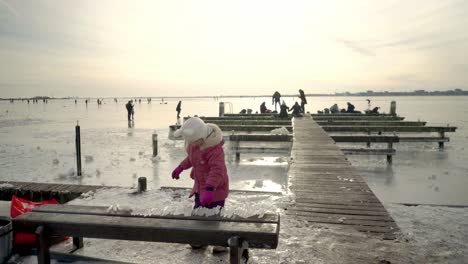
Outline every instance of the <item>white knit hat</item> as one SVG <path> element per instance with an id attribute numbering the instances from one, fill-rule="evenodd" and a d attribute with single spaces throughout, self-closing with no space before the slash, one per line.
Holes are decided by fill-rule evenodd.
<path id="1" fill-rule="evenodd" d="M 203 120 L 197 117 L 191 117 L 185 121 L 181 127 L 181 128 L 174 132 L 174 137 L 178 137 L 182 136 L 188 143 L 192 143 L 199 139 L 205 139 L 208 135 L 208 127 L 204 122 Z"/>

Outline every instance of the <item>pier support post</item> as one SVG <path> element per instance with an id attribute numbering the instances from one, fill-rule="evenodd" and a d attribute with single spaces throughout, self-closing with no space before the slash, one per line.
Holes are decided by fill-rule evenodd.
<path id="1" fill-rule="evenodd" d="M 387 155 L 387 163 L 391 164 L 392 163 L 392 159 L 393 155 Z M 390 152 L 393 148 L 393 144 L 392 142 L 388 142 L 388 149 Z"/>
<path id="2" fill-rule="evenodd" d="M 81 160 L 81 154 L 80 131 L 80 127 L 78 122 L 77 120 L 77 124 L 75 128 L 76 136 L 76 151 L 77 169 L 77 176 L 81 176 L 82 175 Z"/>
<path id="3" fill-rule="evenodd" d="M 442 149 L 444 148 L 444 145 L 445 133 L 446 132 L 442 131 L 440 132 L 439 132 L 441 140 L 441 141 L 438 142 L 439 148 Z"/>
<path id="4" fill-rule="evenodd" d="M 156 157 L 158 154 L 158 136 L 156 132 L 154 134 L 153 132 L 152 139 L 153 155 L 153 157 Z"/>
<path id="5" fill-rule="evenodd" d="M 147 182 L 146 177 L 139 177 L 138 180 L 138 193 L 139 193 L 143 192 L 147 190 Z"/>
<path id="6" fill-rule="evenodd" d="M 224 102 L 219 102 L 219 117 L 223 117 L 225 112 L 225 107 Z"/>
<path id="7" fill-rule="evenodd" d="M 366 143 L 367 148 L 370 148 L 371 144 L 370 140 L 367 142 Z M 368 136 L 371 136 L 371 131 L 368 131 Z"/>
<path id="8" fill-rule="evenodd" d="M 396 101 L 391 101 L 390 108 L 390 113 L 391 115 L 396 116 Z"/>
<path id="9" fill-rule="evenodd" d="M 235 153 L 235 160 L 236 162 L 240 161 L 240 157 L 239 146 L 239 140 L 235 140 L 237 141 L 233 141 L 229 142 L 231 143 L 231 151 Z"/>

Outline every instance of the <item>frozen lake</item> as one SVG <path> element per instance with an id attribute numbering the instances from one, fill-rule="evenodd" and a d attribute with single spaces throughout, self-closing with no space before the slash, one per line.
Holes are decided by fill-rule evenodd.
<path id="1" fill-rule="evenodd" d="M 137 177 L 148 177 L 149 187 L 171 186 L 190 187 L 192 183 L 186 171 L 178 182 L 171 180 L 170 172 L 185 156 L 182 141 L 172 141 L 167 138 L 168 126 L 177 123 L 175 108 L 178 101 L 166 99 L 166 105 L 155 99 L 149 104 L 144 100 L 135 106 L 135 123 L 130 127 L 126 119 L 125 104 L 129 99 L 119 98 L 119 103 L 114 103 L 113 99 L 106 99 L 99 107 L 94 99 L 85 107 L 84 99 L 75 104 L 73 100 L 49 100 L 49 104 L 0 101 L 0 180 L 7 180 L 107 185 L 134 186 Z M 386 112 L 392 100 L 397 100 L 397 113 L 409 120 L 428 121 L 428 125 L 449 125 L 458 127 L 457 132 L 446 134 L 451 138 L 444 150 L 440 151 L 436 143 L 400 143 L 395 146 L 397 152 L 391 165 L 387 165 L 384 157 L 362 156 L 351 156 L 350 160 L 366 179 L 369 185 L 379 198 L 387 203 L 396 202 L 434 204 L 468 204 L 466 192 L 468 185 L 468 153 L 465 149 L 468 145 L 468 122 L 467 97 L 376 97 L 371 99 L 372 107 L 379 106 Z M 241 163 L 227 162 L 232 189 L 268 191 L 284 191 L 286 184 L 287 158 L 280 155 L 268 155 L 253 154 L 243 155 Z M 271 109 L 270 98 L 246 98 L 202 99 L 183 99 L 181 116 L 196 115 L 217 116 L 219 101 L 231 102 L 234 113 L 249 107 L 256 111 L 264 100 Z M 366 97 L 309 97 L 306 110 L 311 112 L 328 107 L 336 102 L 341 107 L 345 107 L 347 101 L 352 102 L 359 111 L 367 108 Z M 75 177 L 75 125 L 78 120 L 81 127 L 83 177 Z M 155 131 L 159 136 L 159 156 L 153 160 L 151 137 Z M 291 106 L 296 98 L 285 97 L 286 103 Z M 229 147 L 225 154 L 230 159 Z M 225 110 L 230 111 L 230 103 Z"/>

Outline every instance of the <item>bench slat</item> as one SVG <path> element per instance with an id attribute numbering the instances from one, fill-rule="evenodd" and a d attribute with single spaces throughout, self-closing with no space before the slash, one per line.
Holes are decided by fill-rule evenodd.
<path id="1" fill-rule="evenodd" d="M 135 217 L 107 216 L 36 212 L 29 212 L 12 220 L 14 230 L 18 232 L 25 232 L 34 233 L 37 227 L 44 226 L 48 235 L 83 237 L 109 239 L 145 241 L 175 243 L 186 243 L 228 246 L 227 242 L 230 237 L 238 236 L 248 241 L 251 248 L 276 248 L 278 244 L 279 225 L 272 223 L 244 223 L 240 222 L 188 220 L 176 219 L 167 219 Z"/>
<path id="2" fill-rule="evenodd" d="M 212 216 L 208 217 L 204 216 L 195 216 L 173 215 L 151 215 L 145 216 L 132 214 L 131 210 L 122 210 L 115 212 L 108 212 L 108 207 L 104 206 L 69 205 L 64 205 L 49 204 L 40 206 L 33 209 L 33 212 L 54 213 L 82 214 L 87 215 L 119 216 L 124 217 L 143 217 L 147 218 L 170 219 L 189 220 L 212 221 L 246 222 L 247 223 L 279 223 L 279 219 L 278 215 L 272 214 L 264 214 L 261 218 L 257 215 L 245 218 L 237 216 L 231 217 Z"/>

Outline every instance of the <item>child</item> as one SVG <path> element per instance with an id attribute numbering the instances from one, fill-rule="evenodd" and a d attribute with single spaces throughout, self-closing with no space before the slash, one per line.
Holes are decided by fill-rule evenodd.
<path id="1" fill-rule="evenodd" d="M 187 169 L 192 168 L 190 176 L 194 181 L 194 186 L 189 197 L 195 196 L 195 202 L 194 209 L 199 207 L 214 208 L 218 206 L 223 207 L 229 192 L 229 181 L 226 168 L 223 148 L 224 142 L 221 129 L 216 124 L 205 124 L 204 121 L 197 117 L 192 117 L 185 121 L 181 128 L 173 134 L 177 137 L 182 136 L 185 140 L 185 146 L 188 155 L 172 173 L 172 178 L 177 180 L 182 171 Z M 214 253 L 225 251 L 225 247 L 213 247 Z M 201 246 L 192 245 L 192 248 L 201 248 Z"/>

